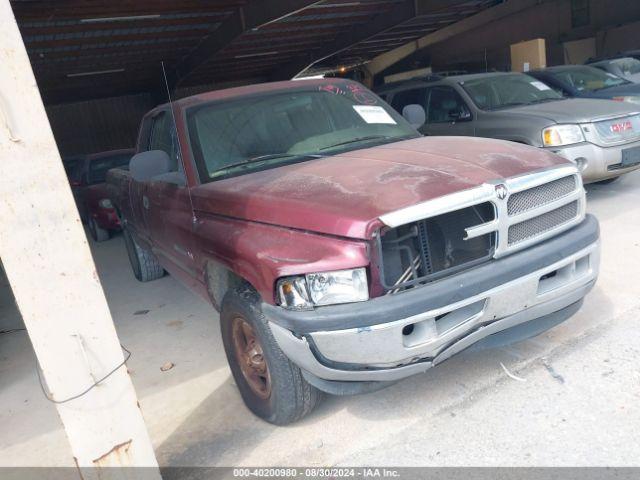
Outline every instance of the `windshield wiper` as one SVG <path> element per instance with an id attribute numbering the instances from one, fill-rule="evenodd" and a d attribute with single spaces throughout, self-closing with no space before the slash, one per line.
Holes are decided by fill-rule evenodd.
<path id="1" fill-rule="evenodd" d="M 507 103 L 496 106 L 490 109 L 491 110 L 496 110 L 510 107 L 521 106 L 525 106 L 530 104 L 526 102 L 509 102 L 511 103 Z"/>
<path id="2" fill-rule="evenodd" d="M 549 98 L 544 98 L 532 101 L 527 104 L 531 104 L 529 105 L 535 104 L 544 103 L 548 102 L 553 101 L 563 100 L 565 98 L 553 98 L 547 97 Z"/>
<path id="3" fill-rule="evenodd" d="M 214 177 L 215 175 L 230 169 L 236 168 L 247 165 L 253 163 L 274 159 L 283 159 L 296 157 L 305 158 L 320 158 L 324 155 L 312 154 L 297 154 L 279 153 L 274 154 L 268 154 L 260 155 L 244 159 L 240 161 L 230 164 L 224 166 L 220 168 L 213 171 L 209 176 Z"/>
<path id="4" fill-rule="evenodd" d="M 396 138 L 391 136 L 379 135 L 372 135 L 368 136 L 359 137 L 327 146 L 320 148 L 320 150 L 324 150 L 340 146 L 358 142 L 363 141 L 381 139 L 387 139 Z"/>

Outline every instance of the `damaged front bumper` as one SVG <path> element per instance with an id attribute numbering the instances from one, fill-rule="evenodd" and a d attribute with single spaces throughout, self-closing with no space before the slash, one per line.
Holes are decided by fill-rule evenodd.
<path id="1" fill-rule="evenodd" d="M 334 382 L 392 382 L 424 371 L 479 341 L 504 344 L 536 335 L 570 317 L 577 309 L 597 278 L 599 265 L 599 231 L 596 219 L 589 215 L 582 223 L 562 234 L 528 249 L 487 263 L 422 287 L 353 304 L 321 307 L 311 311 L 292 311 L 265 304 L 263 310 L 277 343 L 286 355 L 302 369 L 308 379 L 317 386 L 332 393 L 358 393 L 356 389 L 330 387 Z"/>

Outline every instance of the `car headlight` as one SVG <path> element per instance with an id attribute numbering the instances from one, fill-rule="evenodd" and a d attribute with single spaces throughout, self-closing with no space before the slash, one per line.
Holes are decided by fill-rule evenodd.
<path id="1" fill-rule="evenodd" d="M 543 142 L 544 146 L 554 147 L 573 144 L 583 142 L 585 140 L 582 130 L 579 125 L 571 124 L 564 125 L 556 125 L 543 129 Z"/>
<path id="2" fill-rule="evenodd" d="M 277 283 L 278 300 L 282 307 L 294 309 L 306 309 L 316 306 L 338 304 L 365 301 L 369 299 L 367 278 L 365 268 L 354 269 L 328 272 L 312 273 L 304 275 L 282 278 Z"/>
<path id="3" fill-rule="evenodd" d="M 640 96 L 617 96 L 612 98 L 614 99 L 612 100 L 619 101 L 623 101 L 638 104 L 640 104 Z"/>
<path id="4" fill-rule="evenodd" d="M 113 205 L 110 199 L 101 199 L 98 203 L 100 207 L 107 209 L 112 208 L 113 208 Z"/>

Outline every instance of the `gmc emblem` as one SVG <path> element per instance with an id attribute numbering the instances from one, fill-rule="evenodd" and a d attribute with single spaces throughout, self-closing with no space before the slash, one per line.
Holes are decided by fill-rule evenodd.
<path id="1" fill-rule="evenodd" d="M 614 133 L 621 133 L 627 131 L 632 131 L 633 129 L 632 123 L 629 121 L 623 121 L 625 122 L 617 123 L 610 125 L 610 130 Z"/>

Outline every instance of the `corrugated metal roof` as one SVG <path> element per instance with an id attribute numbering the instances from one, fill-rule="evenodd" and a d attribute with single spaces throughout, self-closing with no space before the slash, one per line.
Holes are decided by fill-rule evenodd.
<path id="1" fill-rule="evenodd" d="M 128 94 L 156 89 L 161 83 L 160 62 L 164 62 L 170 73 L 214 36 L 229 32 L 229 38 L 210 58 L 200 61 L 177 80 L 184 87 L 231 80 L 279 78 L 279 73 L 323 58 L 312 70 L 319 71 L 365 62 L 377 55 L 476 13 L 495 4 L 501 0 L 453 0 L 444 3 L 446 7 L 420 15 L 397 15 L 413 8 L 414 0 L 321 0 L 317 1 L 273 0 L 232 0 L 167 2 L 162 0 L 91 2 L 83 0 L 11 0 L 45 102 L 54 103 L 89 98 Z M 239 28 L 237 22 L 251 21 L 252 12 L 262 9 L 262 17 L 268 18 L 268 9 L 297 4 L 304 6 L 251 28 Z M 326 47 L 344 36 L 357 40 L 327 55 Z M 401 17 L 397 24 L 384 25 L 383 19 Z M 379 30 L 369 30 L 378 24 Z"/>

